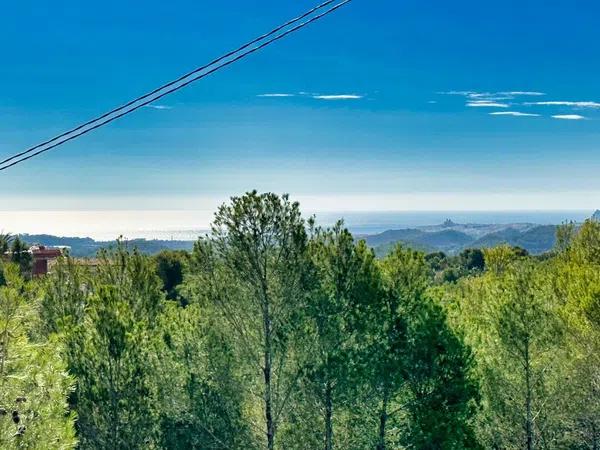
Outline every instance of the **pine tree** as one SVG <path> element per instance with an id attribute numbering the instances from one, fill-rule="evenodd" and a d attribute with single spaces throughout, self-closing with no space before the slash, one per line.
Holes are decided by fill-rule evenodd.
<path id="1" fill-rule="evenodd" d="M 265 448 L 271 450 L 275 448 L 277 431 L 286 415 L 290 400 L 297 388 L 300 369 L 292 357 L 295 346 L 303 337 L 301 318 L 307 301 L 307 235 L 298 204 L 290 201 L 288 197 L 252 192 L 242 197 L 234 197 L 229 205 L 221 206 L 215 216 L 211 238 L 202 240 L 196 245 L 194 266 L 200 290 L 197 294 L 205 297 L 220 313 L 223 323 L 229 330 L 239 357 L 246 361 L 248 379 L 252 379 L 257 389 L 256 396 L 262 399 Z"/>
<path id="2" fill-rule="evenodd" d="M 356 244 L 350 232 L 339 222 L 330 230 L 317 229 L 311 241 L 310 251 L 315 269 L 318 288 L 311 295 L 312 300 L 308 310 L 314 327 L 315 349 L 310 356 L 305 378 L 308 386 L 320 405 L 323 417 L 323 440 L 325 450 L 332 450 L 334 446 L 334 426 L 336 409 L 346 406 L 355 394 L 360 383 L 360 353 L 364 347 L 367 314 L 363 314 L 372 297 L 378 295 L 378 272 L 375 264 L 373 252 L 366 248 L 364 241 Z"/>
<path id="3" fill-rule="evenodd" d="M 159 441 L 159 430 L 157 418 L 156 385 L 154 381 L 152 341 L 164 298 L 160 288 L 160 283 L 150 259 L 119 243 L 115 249 L 103 251 L 99 254 L 100 264 L 88 282 L 82 286 L 87 292 L 85 317 L 68 332 L 68 356 L 69 366 L 77 381 L 77 391 L 73 403 L 78 415 L 78 429 L 82 448 L 106 449 L 125 448 L 133 449 L 152 448 Z"/>
<path id="4" fill-rule="evenodd" d="M 61 359 L 61 344 L 57 338 L 33 340 L 32 337 L 35 333 L 36 315 L 34 297 L 31 288 L 22 280 L 17 265 L 8 265 L 4 267 L 5 286 L 0 287 L 0 449 L 65 449 L 74 448 L 76 444 L 74 424 L 74 415 L 67 412 L 67 398 L 73 386 L 73 380 L 67 375 L 65 362 Z"/>

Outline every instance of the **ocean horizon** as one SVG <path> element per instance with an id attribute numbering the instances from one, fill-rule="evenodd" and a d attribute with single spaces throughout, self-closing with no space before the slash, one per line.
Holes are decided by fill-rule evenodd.
<path id="1" fill-rule="evenodd" d="M 87 237 L 101 241 L 110 241 L 122 236 L 127 239 L 194 240 L 208 231 L 214 212 L 210 211 L 185 211 L 0 211 L 0 232 L 16 234 L 46 234 L 64 237 Z M 581 222 L 593 214 L 593 210 L 562 210 L 550 211 L 520 210 L 518 211 L 402 211 L 326 212 L 307 213 L 306 217 L 315 216 L 319 225 L 330 226 L 341 218 L 352 232 L 359 235 L 380 233 L 387 230 L 409 228 L 441 224 L 447 220 L 462 224 L 474 223 L 481 224 L 495 224 L 528 223 L 546 225 L 558 224 L 570 221 Z"/>

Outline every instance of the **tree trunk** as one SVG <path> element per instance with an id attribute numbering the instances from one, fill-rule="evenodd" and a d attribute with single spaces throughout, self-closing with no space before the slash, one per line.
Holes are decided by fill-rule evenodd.
<path id="1" fill-rule="evenodd" d="M 526 430 L 527 450 L 533 450 L 534 447 L 533 442 L 532 397 L 531 382 L 531 372 L 529 352 L 529 345 L 528 341 L 525 345 L 525 367 L 526 389 Z"/>
<path id="2" fill-rule="evenodd" d="M 270 359 L 265 351 L 265 366 L 264 370 L 265 388 L 265 414 L 267 433 L 267 450 L 274 450 L 274 426 L 272 408 L 271 381 L 271 367 L 269 359 Z"/>
<path id="3" fill-rule="evenodd" d="M 271 378 L 272 372 L 272 345 L 270 307 L 268 298 L 265 294 L 263 301 L 263 316 L 264 338 L 264 369 L 263 367 L 265 388 L 264 394 L 265 406 L 265 414 L 267 437 L 267 450 L 274 450 L 274 445 L 275 429 L 273 417 L 272 392 Z"/>
<path id="4" fill-rule="evenodd" d="M 380 413 L 379 440 L 378 441 L 377 450 L 386 450 L 386 443 L 385 438 L 387 418 L 388 418 L 387 413 L 387 404 L 388 400 L 387 395 L 387 390 L 385 390 L 383 396 L 381 408 Z"/>
<path id="5" fill-rule="evenodd" d="M 109 432 L 110 444 L 112 448 L 118 448 L 119 446 L 120 421 L 118 393 L 118 388 L 117 383 L 118 371 L 115 375 L 115 367 L 112 365 L 119 362 L 113 361 L 109 356 L 108 361 L 108 374 L 109 382 L 110 408 L 111 412 L 110 421 L 111 425 Z"/>
<path id="6" fill-rule="evenodd" d="M 332 396 L 333 394 L 333 390 L 330 382 L 329 381 L 326 383 L 325 396 L 325 450 L 333 450 L 333 425 L 332 421 L 333 417 L 333 400 Z"/>

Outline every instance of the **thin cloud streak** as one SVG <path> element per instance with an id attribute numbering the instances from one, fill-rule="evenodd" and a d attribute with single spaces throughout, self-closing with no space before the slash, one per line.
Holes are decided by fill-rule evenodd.
<path id="1" fill-rule="evenodd" d="M 582 108 L 600 108 L 600 103 L 593 101 L 545 101 L 541 102 L 527 102 L 523 105 L 534 106 L 566 106 Z"/>
<path id="2" fill-rule="evenodd" d="M 507 96 L 485 93 L 479 94 L 471 94 L 467 96 L 470 101 L 486 101 L 490 102 L 499 101 L 512 100 L 515 98 L 512 96 Z"/>
<path id="3" fill-rule="evenodd" d="M 499 92 L 500 95 L 523 96 L 542 96 L 547 95 L 546 93 L 534 91 L 508 91 L 506 92 Z"/>
<path id="4" fill-rule="evenodd" d="M 438 91 L 437 94 L 442 95 L 451 95 L 468 96 L 473 94 L 477 94 L 477 92 L 469 91 Z"/>
<path id="5" fill-rule="evenodd" d="M 169 110 L 173 109 L 173 107 L 165 105 L 160 105 L 148 104 L 150 105 L 145 105 L 144 107 L 153 109 L 158 110 Z"/>
<path id="6" fill-rule="evenodd" d="M 436 92 L 441 95 L 455 95 L 462 96 L 466 97 L 470 99 L 486 99 L 491 101 L 502 100 L 508 100 L 513 99 L 518 96 L 542 96 L 546 95 L 546 93 L 535 91 L 511 91 L 489 92 L 467 91 L 441 91 L 443 92 Z"/>
<path id="7" fill-rule="evenodd" d="M 503 108 L 507 108 L 510 106 L 509 105 L 505 103 L 501 103 L 490 101 L 476 101 L 472 102 L 468 102 L 465 106 L 472 107 L 490 107 Z"/>
<path id="8" fill-rule="evenodd" d="M 538 117 L 541 115 L 532 113 L 526 113 L 515 111 L 498 111 L 496 112 L 492 112 L 488 113 L 491 115 L 498 116 L 506 116 L 525 117 Z"/>
<path id="9" fill-rule="evenodd" d="M 257 95 L 257 97 L 268 98 L 279 98 L 302 97 L 306 97 L 318 100 L 327 100 L 331 101 L 340 100 L 356 100 L 364 98 L 364 95 L 352 94 L 329 94 L 311 93 L 303 91 L 296 93 L 266 93 Z"/>
<path id="10" fill-rule="evenodd" d="M 350 94 L 339 94 L 337 95 L 313 95 L 312 98 L 319 100 L 353 100 L 362 99 L 363 97 L 362 95 Z"/>
<path id="11" fill-rule="evenodd" d="M 564 115 L 555 115 L 551 116 L 552 118 L 562 120 L 583 120 L 586 118 L 585 117 L 580 115 L 574 114 L 568 114 Z"/>
<path id="12" fill-rule="evenodd" d="M 270 98 L 279 98 L 294 97 L 295 95 L 296 94 L 286 93 L 264 93 L 266 94 L 261 94 L 257 95 L 257 97 Z"/>

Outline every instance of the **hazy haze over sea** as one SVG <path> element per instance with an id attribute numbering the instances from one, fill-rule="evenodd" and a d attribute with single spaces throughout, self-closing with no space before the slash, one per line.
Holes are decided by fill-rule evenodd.
<path id="1" fill-rule="evenodd" d="M 172 240 L 193 240 L 206 232 L 213 217 L 214 211 L 195 211 L 183 210 L 181 211 L 0 211 L 0 232 L 36 234 L 48 234 L 58 236 L 81 237 L 90 237 L 96 240 L 112 240 L 121 235 L 129 239 L 139 238 Z M 322 225 L 330 225 L 343 216 L 348 227 L 356 234 L 369 234 L 381 232 L 390 229 L 398 229 L 440 224 L 448 219 L 458 223 L 498 224 L 516 223 L 559 224 L 565 221 L 575 221 L 580 222 L 594 214 L 591 210 L 573 210 L 569 211 L 425 211 L 327 213 L 323 212 L 316 213 L 318 223 Z"/>

